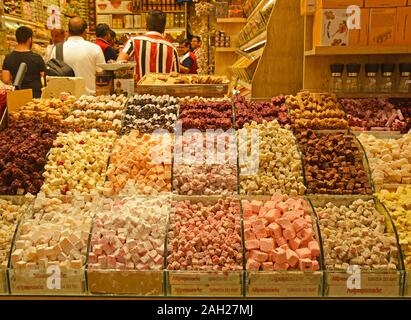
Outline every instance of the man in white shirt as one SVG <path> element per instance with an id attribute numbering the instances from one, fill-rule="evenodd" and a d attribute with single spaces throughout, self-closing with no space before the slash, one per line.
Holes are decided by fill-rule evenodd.
<path id="1" fill-rule="evenodd" d="M 104 64 L 105 60 L 103 52 L 99 46 L 95 44 L 85 40 L 87 32 L 87 22 L 83 19 L 79 17 L 74 17 L 69 20 L 69 37 L 64 44 L 63 49 L 64 62 L 68 64 L 73 70 L 76 77 L 81 77 L 85 79 L 86 89 L 86 93 L 90 95 L 94 95 L 96 90 L 95 79 L 96 72 L 102 70 L 96 66 L 99 64 Z M 54 58 L 57 56 L 54 48 L 52 56 Z"/>

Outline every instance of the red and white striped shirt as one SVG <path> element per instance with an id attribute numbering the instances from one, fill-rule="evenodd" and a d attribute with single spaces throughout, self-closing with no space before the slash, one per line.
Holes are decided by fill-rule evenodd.
<path id="1" fill-rule="evenodd" d="M 175 47 L 168 41 L 162 37 L 160 33 L 151 31 L 141 36 L 132 37 L 126 44 L 123 50 L 129 57 L 129 58 L 133 56 L 136 63 L 135 72 L 137 81 L 143 77 L 147 73 L 162 73 L 179 72 L 178 54 Z"/>

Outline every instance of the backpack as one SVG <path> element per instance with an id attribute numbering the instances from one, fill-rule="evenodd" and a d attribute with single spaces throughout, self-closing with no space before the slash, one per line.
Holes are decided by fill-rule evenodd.
<path id="1" fill-rule="evenodd" d="M 63 44 L 65 43 L 60 43 L 55 46 L 56 50 L 56 58 L 51 59 L 46 65 L 46 75 L 48 76 L 65 77 L 74 77 L 75 75 L 74 71 L 73 70 L 69 65 L 64 62 L 63 51 Z"/>

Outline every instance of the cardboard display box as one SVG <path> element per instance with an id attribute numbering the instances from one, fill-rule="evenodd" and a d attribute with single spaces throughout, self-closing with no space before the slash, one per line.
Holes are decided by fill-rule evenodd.
<path id="1" fill-rule="evenodd" d="M 52 98 L 59 98 L 62 92 L 66 92 L 75 97 L 79 98 L 86 93 L 85 88 L 85 82 L 84 78 L 78 77 L 53 77 L 47 76 L 47 86 L 43 90 L 42 97 L 43 99 Z"/>
<path id="2" fill-rule="evenodd" d="M 365 0 L 364 5 L 364 7 L 371 7 L 375 8 L 382 7 L 393 7 L 406 6 L 407 2 L 407 0 Z"/>
<path id="3" fill-rule="evenodd" d="M 400 45 L 410 45 L 411 43 L 411 7 L 400 7 L 398 8 L 397 9 L 397 20 L 395 34 L 395 44 Z"/>
<path id="4" fill-rule="evenodd" d="M 7 105 L 8 113 L 14 112 L 18 111 L 20 107 L 21 107 L 33 99 L 32 89 L 23 89 L 25 90 L 20 90 L 9 92 L 7 94 Z"/>
<path id="5" fill-rule="evenodd" d="M 394 45 L 395 41 L 395 32 L 396 26 L 397 8 L 371 8 L 370 11 L 370 28 L 369 35 L 368 44 L 372 46 L 385 45 Z"/>
<path id="6" fill-rule="evenodd" d="M 350 6 L 356 5 L 355 6 L 363 7 L 364 5 L 364 0 L 317 0 L 317 8 L 320 9 L 322 8 L 327 9 L 346 9 Z M 384 0 L 387 1 L 393 1 L 391 0 Z"/>
<path id="7" fill-rule="evenodd" d="M 368 42 L 369 32 L 370 13 L 370 9 L 362 9 L 361 12 L 361 18 L 360 29 L 357 29 L 349 30 L 349 46 L 367 46 Z"/>
<path id="8" fill-rule="evenodd" d="M 347 14 L 345 9 L 318 9 L 315 14 L 314 22 L 313 41 L 313 46 L 348 46 L 348 33 L 349 35 L 347 24 Z"/>

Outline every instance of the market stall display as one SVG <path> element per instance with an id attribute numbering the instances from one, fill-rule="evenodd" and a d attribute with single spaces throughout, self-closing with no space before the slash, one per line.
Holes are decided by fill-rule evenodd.
<path id="1" fill-rule="evenodd" d="M 240 96 L 235 98 L 234 102 L 235 114 L 235 123 L 236 129 L 242 129 L 245 123 L 252 123 L 253 121 L 259 124 L 265 120 L 270 121 L 276 120 L 283 126 L 290 123 L 290 119 L 288 115 L 288 109 L 285 103 L 287 97 L 283 96 L 273 97 L 270 101 L 264 102 L 260 102 L 247 100 L 243 97 Z"/>
<path id="2" fill-rule="evenodd" d="M 190 294 L 205 296 L 240 296 L 242 285 L 243 255 L 241 229 L 240 202 L 234 198 L 209 198 L 194 197 L 192 198 L 177 198 L 173 200 L 170 215 L 170 226 L 168 236 L 167 253 L 168 294 L 175 295 L 185 295 Z"/>
<path id="3" fill-rule="evenodd" d="M 0 199 L 0 220 L 1 224 L 0 233 L 0 294 L 6 293 L 8 288 L 7 281 L 6 270 L 8 266 L 10 249 L 17 226 L 21 219 L 30 209 L 30 203 L 34 198 L 30 196 L 25 197 L 20 197 Z"/>
<path id="4" fill-rule="evenodd" d="M 128 134 L 123 136 L 116 141 L 113 151 L 111 155 L 107 171 L 107 180 L 104 185 L 104 195 L 116 195 L 127 196 L 143 194 L 148 195 L 157 195 L 157 194 L 171 191 L 171 178 L 172 170 L 171 166 L 172 160 L 171 154 L 173 141 L 171 136 L 167 134 L 142 134 L 137 130 L 133 130 Z"/>
<path id="5" fill-rule="evenodd" d="M 394 105 L 396 108 L 400 110 L 403 116 L 406 123 L 405 129 L 404 127 L 403 129 L 403 133 L 404 133 L 408 132 L 411 128 L 411 99 L 403 99 L 399 98 L 395 99 L 391 98 L 393 99 L 389 99 L 390 103 Z"/>
<path id="6" fill-rule="evenodd" d="M 401 186 L 394 192 L 388 192 L 387 190 L 383 190 L 376 195 L 381 202 L 382 202 L 392 218 L 397 231 L 399 244 L 401 246 L 404 264 L 404 266 L 406 273 L 404 281 L 404 296 L 411 297 L 411 278 L 410 274 L 411 266 L 411 244 L 409 240 L 411 230 L 410 227 L 409 221 L 411 214 L 411 185 L 404 185 L 406 186 Z"/>
<path id="7" fill-rule="evenodd" d="M 26 122 L 10 123 L 8 128 L 0 132 L 0 194 L 5 195 L 21 195 L 26 193 L 37 194 L 43 183 L 43 178 L 42 174 L 45 168 L 46 160 L 46 156 L 53 144 L 54 140 L 61 128 L 50 125 L 46 123 L 37 123 L 28 121 Z"/>
<path id="8" fill-rule="evenodd" d="M 288 96 L 286 102 L 289 109 L 289 113 L 291 117 L 291 121 L 293 130 L 298 131 L 306 129 L 319 130 L 325 130 L 348 129 L 348 123 L 345 119 L 345 114 L 335 96 L 324 93 L 319 94 L 307 92 L 301 92 L 296 96 Z"/>
<path id="9" fill-rule="evenodd" d="M 372 99 L 341 99 L 340 102 L 346 113 L 349 125 L 352 129 L 356 130 L 365 131 L 369 130 L 374 131 L 403 131 L 407 125 L 401 110 L 395 108 L 395 106 L 385 99 L 370 98 Z"/>
<path id="10" fill-rule="evenodd" d="M 411 184 L 411 132 L 404 135 L 390 138 L 390 135 L 383 137 L 377 137 L 371 134 L 361 134 L 357 137 L 365 149 L 371 170 L 372 179 L 375 185 L 376 191 L 380 191 L 382 188 L 386 188 L 390 185 L 407 184 Z"/>
<path id="11" fill-rule="evenodd" d="M 121 123 L 123 110 L 125 107 L 125 103 L 127 99 L 124 95 L 116 96 L 117 95 L 108 96 L 102 95 L 97 97 L 91 96 L 82 96 L 74 103 L 72 112 L 70 114 L 65 120 L 65 122 L 75 128 L 78 128 L 82 130 L 93 129 L 97 129 L 100 131 L 108 131 L 112 130 L 119 133 L 121 129 Z"/>
<path id="12" fill-rule="evenodd" d="M 147 74 L 142 78 L 141 78 L 136 87 L 136 93 L 141 94 L 151 94 L 158 95 L 169 94 L 178 97 L 194 96 L 213 97 L 222 97 L 228 93 L 228 85 L 230 81 L 225 77 L 221 76 L 205 75 L 186 75 L 175 73 L 168 74 Z"/>
<path id="13" fill-rule="evenodd" d="M 183 195 L 221 195 L 225 196 L 237 193 L 238 180 L 237 159 L 237 146 L 234 134 L 206 134 L 202 133 L 198 135 L 185 135 L 180 138 L 176 136 L 176 141 L 174 153 L 173 176 L 173 191 L 178 194 Z M 197 154 L 198 148 L 206 151 L 202 154 Z"/>
<path id="14" fill-rule="evenodd" d="M 384 204 L 393 220 L 398 233 L 399 243 L 401 246 L 404 257 L 404 262 L 406 270 L 411 270 L 411 243 L 409 242 L 411 229 L 409 222 L 411 214 L 411 185 L 407 185 L 401 186 L 394 192 L 391 192 L 384 190 L 376 194 L 377 198 Z M 408 295 L 410 295 L 409 286 L 410 283 L 408 275 Z"/>
<path id="15" fill-rule="evenodd" d="M 295 138 L 288 126 L 282 128 L 276 120 L 269 122 L 263 121 L 262 125 L 254 123 L 244 125 L 243 129 L 238 131 L 239 143 L 240 190 L 240 194 L 253 195 L 270 195 L 278 193 L 287 194 L 295 196 L 300 194 L 304 194 L 305 190 L 301 157 Z M 253 131 L 258 134 L 258 146 L 253 137 Z M 243 156 L 250 154 L 251 150 L 251 157 L 249 158 Z"/>
<path id="16" fill-rule="evenodd" d="M 249 197 L 243 198 L 242 203 L 244 222 L 244 234 L 246 255 L 247 285 L 246 292 L 247 296 L 317 296 L 321 293 L 322 283 L 322 272 L 317 271 L 322 269 L 321 248 L 317 226 L 311 207 L 307 200 L 303 198 L 292 198 L 280 195 L 263 197 Z"/>
<path id="17" fill-rule="evenodd" d="M 195 102 L 180 103 L 179 121 L 180 119 L 183 130 L 192 129 L 198 129 L 202 131 L 209 129 L 217 130 L 218 129 L 227 130 L 233 127 L 233 111 L 231 102 L 227 101 L 218 101 L 202 100 L 200 99 Z"/>
<path id="18" fill-rule="evenodd" d="M 301 146 L 303 155 L 305 177 L 307 184 L 307 190 L 308 194 L 335 194 L 339 195 L 362 194 L 372 194 L 372 188 L 369 179 L 368 167 L 366 167 L 366 161 L 354 136 L 348 134 L 343 132 L 331 133 L 322 133 L 308 130 L 301 132 L 298 136 L 298 141 Z"/>
<path id="19" fill-rule="evenodd" d="M 21 107 L 15 112 L 9 112 L 11 119 L 17 122 L 22 121 L 31 121 L 35 122 L 39 121 L 60 126 L 64 126 L 65 124 L 63 120 L 68 116 L 71 110 L 74 100 L 70 99 L 64 101 L 60 99 L 34 99 Z"/>
<path id="20" fill-rule="evenodd" d="M 54 287 L 47 284 L 47 273 L 54 267 L 62 273 L 60 294 L 79 294 L 85 292 L 85 274 L 84 269 L 92 219 L 99 204 L 99 199 L 92 199 L 88 196 L 57 198 L 48 198 L 43 194 L 39 194 L 34 203 L 32 212 L 20 223 L 11 253 L 10 288 L 12 293 L 27 294 L 55 294 Z"/>
<path id="21" fill-rule="evenodd" d="M 128 100 L 127 106 L 124 117 L 123 129 L 123 133 L 127 133 L 131 130 L 138 130 L 142 132 L 150 133 L 157 129 L 164 129 L 170 132 L 174 132 L 174 124 L 177 119 L 177 117 L 179 106 L 177 99 L 168 95 L 160 96 L 155 96 L 146 94 L 148 95 L 136 95 Z"/>
<path id="22" fill-rule="evenodd" d="M 88 278 L 90 291 L 96 293 L 124 293 L 143 295 L 163 295 L 163 268 L 168 217 L 170 206 L 170 199 L 164 198 L 141 198 L 132 197 L 128 198 L 103 199 L 102 210 L 98 212 L 94 220 L 90 251 L 88 257 Z"/>
<path id="23" fill-rule="evenodd" d="M 382 207 L 377 205 L 371 198 L 344 198 L 322 197 L 312 200 L 318 215 L 323 245 L 326 282 L 326 294 L 330 296 L 376 296 L 380 295 L 389 296 L 399 296 L 401 288 L 401 274 L 402 266 L 397 242 L 393 225 Z M 361 271 L 361 287 L 347 285 L 347 280 L 350 274 L 346 271 L 356 272 L 355 268 Z"/>
<path id="24" fill-rule="evenodd" d="M 116 138 L 116 134 L 114 131 L 102 132 L 92 129 L 91 131 L 87 131 L 63 133 L 59 133 L 54 141 L 43 176 L 45 181 L 41 189 L 45 194 L 54 196 L 61 195 L 87 194 L 94 193 L 101 193 L 103 190 L 109 156 Z"/>

